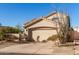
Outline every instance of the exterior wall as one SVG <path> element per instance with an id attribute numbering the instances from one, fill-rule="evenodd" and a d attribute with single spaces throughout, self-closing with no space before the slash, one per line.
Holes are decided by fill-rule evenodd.
<path id="1" fill-rule="evenodd" d="M 79 32 L 75 31 L 73 33 L 74 36 L 73 39 L 78 39 L 79 41 Z"/>
<path id="2" fill-rule="evenodd" d="M 56 24 L 55 26 L 54 21 L 49 21 L 45 19 L 41 21 L 27 28 L 39 27 L 42 26 L 54 27 L 56 27 Z"/>
<path id="3" fill-rule="evenodd" d="M 19 39 L 19 34 L 9 33 L 10 34 L 6 34 L 6 40 L 10 40 L 13 41 L 17 39 Z"/>
<path id="4" fill-rule="evenodd" d="M 72 29 L 75 29 L 73 30 L 79 32 L 79 27 L 76 27 Z"/>
<path id="5" fill-rule="evenodd" d="M 27 32 L 25 29 L 25 31 L 27 34 L 28 35 L 28 39 L 30 40 L 31 38 L 35 40 L 36 42 L 37 40 L 41 41 L 49 39 L 47 38 L 53 35 L 57 34 L 55 29 L 51 29 L 47 28 L 49 29 L 45 29 L 41 30 L 40 29 L 34 30 L 33 29 L 31 34 L 28 34 L 30 32 L 27 33 Z M 55 27 L 56 29 L 56 23 L 55 25 L 54 21 L 50 21 L 46 19 L 43 20 L 27 28 L 25 28 L 29 31 L 30 27 L 31 29 L 35 27 L 35 28 L 38 27 L 45 27 L 43 26 L 50 27 Z M 31 37 L 31 36 L 32 36 L 33 37 Z M 38 37 L 39 37 L 39 38 L 38 39 Z"/>
<path id="6" fill-rule="evenodd" d="M 59 26 L 56 26 L 56 22 L 52 19 L 54 18 L 58 18 L 58 16 L 61 18 L 63 16 L 64 20 L 64 22 L 62 20 L 63 19 L 58 19 L 63 22 L 61 23 L 63 23 L 66 22 L 64 23 L 69 24 L 67 23 L 68 21 L 67 16 L 62 14 L 57 13 L 59 14 L 57 16 L 57 14 L 52 15 L 47 17 L 48 18 L 44 17 L 46 18 L 42 18 L 44 19 L 26 28 L 28 30 L 34 28 L 47 26 L 45 27 L 52 27 L 57 28 Z M 32 37 L 36 42 L 39 38 L 39 41 L 46 40 L 47 40 L 47 38 L 58 33 L 56 31 L 55 29 L 47 30 L 49 29 L 40 30 L 42 29 L 38 29 L 36 30 L 32 30 L 32 33 L 28 36 L 30 37 L 33 36 Z M 31 35 L 31 36 L 30 36 L 30 35 Z"/>
<path id="7" fill-rule="evenodd" d="M 75 39 L 79 39 L 79 27 L 74 27 L 76 28 L 72 28 L 74 29 L 74 34 L 73 32 L 74 38 Z"/>
<path id="8" fill-rule="evenodd" d="M 15 36 L 19 38 L 19 34 L 11 34 L 11 35 Z"/>
<path id="9" fill-rule="evenodd" d="M 68 19 L 66 15 L 59 13 L 57 14 L 52 15 L 54 16 L 50 16 L 46 19 L 50 20 L 54 18 L 58 18 L 59 17 L 60 22 L 61 20 L 62 25 L 63 23 L 68 24 Z M 64 22 L 63 20 L 64 18 Z"/>
<path id="10" fill-rule="evenodd" d="M 56 30 L 34 30 L 36 31 L 32 31 L 33 38 L 36 42 L 38 40 L 41 41 L 49 39 L 47 38 L 53 35 L 57 34 Z M 39 38 L 38 39 L 38 37 L 39 37 Z"/>

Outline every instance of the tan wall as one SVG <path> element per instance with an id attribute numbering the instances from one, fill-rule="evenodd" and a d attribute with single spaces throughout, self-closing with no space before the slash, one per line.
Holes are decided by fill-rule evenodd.
<path id="1" fill-rule="evenodd" d="M 43 26 L 53 27 L 57 27 L 56 26 L 53 21 L 49 21 L 45 19 L 41 21 L 27 28 L 30 28 Z"/>
<path id="2" fill-rule="evenodd" d="M 9 34 L 18 38 L 19 38 L 19 34 Z"/>
<path id="3" fill-rule="evenodd" d="M 33 37 L 34 40 L 37 41 L 37 37 L 39 36 L 39 41 L 47 40 L 48 38 L 49 37 L 53 35 L 57 34 L 56 30 L 34 30 L 36 31 L 32 31 Z"/>
<path id="4" fill-rule="evenodd" d="M 57 14 L 52 15 L 54 16 L 50 16 L 46 19 L 51 20 L 53 18 L 59 17 L 61 19 L 59 19 L 61 22 L 62 23 L 66 22 L 65 23 L 67 24 L 68 19 L 67 21 L 67 16 L 63 14 L 59 13 Z M 64 22 L 63 20 L 64 18 Z"/>
<path id="5" fill-rule="evenodd" d="M 75 31 L 73 33 L 74 37 L 72 38 L 77 39 L 79 40 L 79 32 Z"/>
<path id="6" fill-rule="evenodd" d="M 37 30 L 33 30 L 32 32 L 32 36 L 35 41 L 37 41 L 37 37 L 39 36 L 39 41 L 46 40 L 47 40 L 47 38 L 55 34 L 56 34 L 56 30 L 55 29 L 47 30 L 48 29 L 44 30 L 46 29 L 42 30 L 39 30 L 39 28 Z M 56 27 L 56 25 L 53 21 L 49 21 L 45 19 L 29 27 L 28 28 L 41 27 L 45 26 L 48 27 Z M 28 35 L 27 31 L 25 31 L 27 34 Z M 30 37 L 30 36 L 29 35 L 29 37 Z"/>
<path id="7" fill-rule="evenodd" d="M 57 34 L 56 30 L 52 29 L 53 30 L 41 30 L 37 29 L 39 30 L 33 30 L 32 32 L 32 36 L 35 41 L 37 41 L 37 37 L 39 36 L 39 40 L 42 41 L 43 40 L 47 40 L 47 38 L 55 34 Z M 43 26 L 52 27 L 56 27 L 56 24 L 53 20 L 52 22 L 52 18 L 57 17 L 57 15 L 55 14 L 52 16 L 47 17 L 49 18 L 43 18 L 45 19 L 41 21 L 28 27 L 27 29 L 30 28 L 39 27 L 43 27 L 41 26 L 45 27 Z M 68 22 L 66 21 L 67 19 L 65 15 L 64 15 L 65 22 Z M 62 16 L 62 14 L 58 14 L 61 16 Z M 29 37 L 30 37 L 30 36 L 29 35 Z"/>

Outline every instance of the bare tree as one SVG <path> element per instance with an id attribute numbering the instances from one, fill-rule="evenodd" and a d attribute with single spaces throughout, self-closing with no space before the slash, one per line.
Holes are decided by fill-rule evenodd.
<path id="1" fill-rule="evenodd" d="M 66 43 L 68 41 L 69 33 L 69 27 L 68 20 L 70 19 L 66 19 L 66 22 L 65 20 L 63 12 L 60 17 L 60 14 L 56 11 L 57 12 L 56 15 L 57 17 L 54 21 L 57 29 L 56 29 L 58 37 L 59 37 L 59 40 L 61 44 Z"/>

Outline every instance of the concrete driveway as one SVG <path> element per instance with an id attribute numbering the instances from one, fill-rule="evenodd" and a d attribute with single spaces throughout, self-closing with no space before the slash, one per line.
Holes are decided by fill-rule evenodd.
<path id="1" fill-rule="evenodd" d="M 20 44 L 14 45 L 0 49 L 0 54 L 4 54 L 5 55 L 9 54 L 10 56 L 10 54 L 13 55 L 71 55 L 78 54 L 79 52 L 78 48 L 79 50 L 79 46 L 76 46 L 76 48 L 74 51 L 74 46 L 67 46 L 59 47 L 55 46 L 53 42 L 49 41 L 50 42 L 42 43 L 34 43 L 24 44 Z"/>

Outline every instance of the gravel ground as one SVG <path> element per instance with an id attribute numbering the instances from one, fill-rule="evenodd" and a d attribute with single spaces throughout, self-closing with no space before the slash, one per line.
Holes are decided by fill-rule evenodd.
<path id="1" fill-rule="evenodd" d="M 0 49 L 2 49 L 6 47 L 12 46 L 13 45 L 17 45 L 19 43 L 7 42 L 2 42 L 4 43 L 0 43 Z"/>
<path id="2" fill-rule="evenodd" d="M 78 55 L 79 53 L 79 45 L 75 45 L 75 47 L 72 43 L 68 46 L 69 45 L 65 46 L 61 46 L 59 47 L 54 45 L 54 42 L 48 41 L 50 42 L 42 43 L 30 43 L 22 44 L 12 43 L 8 43 L 8 42 L 1 45 L 0 46 L 0 54 L 3 55 Z M 78 42 L 77 41 L 77 43 L 78 43 Z"/>

